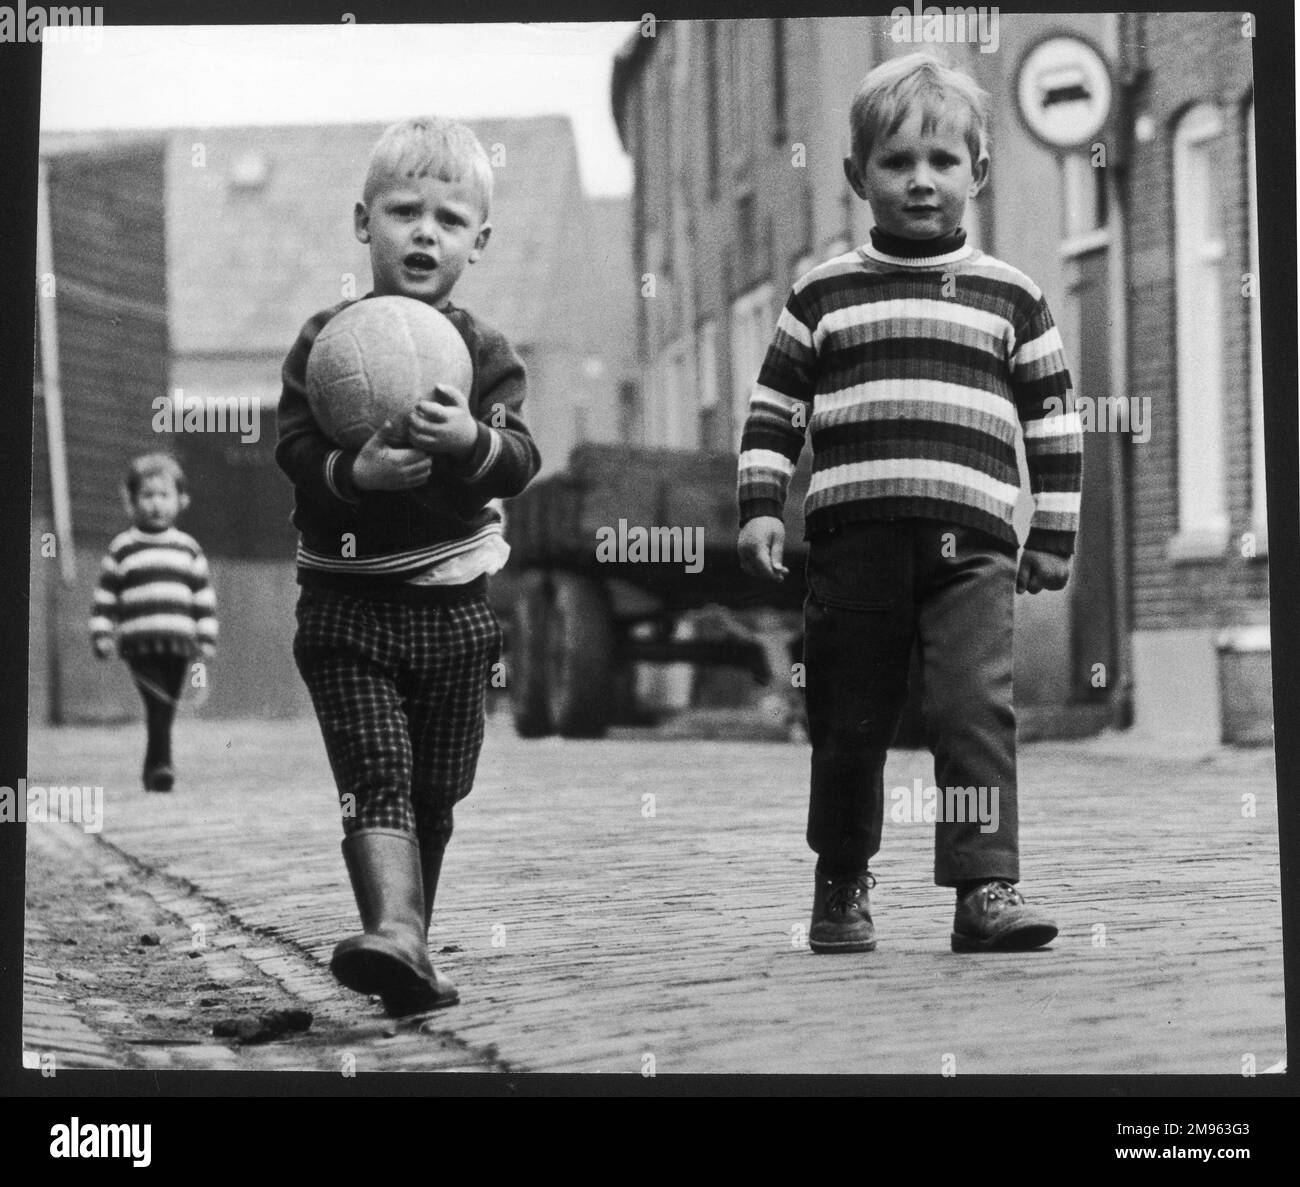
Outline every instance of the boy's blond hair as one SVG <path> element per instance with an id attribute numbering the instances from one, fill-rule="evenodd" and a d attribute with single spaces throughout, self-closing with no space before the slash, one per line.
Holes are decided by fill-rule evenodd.
<path id="1" fill-rule="evenodd" d="M 477 187 L 481 196 L 483 220 L 487 220 L 492 199 L 493 173 L 489 158 L 473 131 L 465 125 L 439 117 L 427 116 L 409 118 L 395 123 L 385 130 L 373 149 L 363 191 L 363 200 L 368 206 L 384 184 L 416 177 L 433 177 L 450 182 L 472 181 Z"/>
<path id="2" fill-rule="evenodd" d="M 886 61 L 869 72 L 859 86 L 850 109 L 851 152 L 859 166 L 865 166 L 875 140 L 895 133 L 916 104 L 920 103 L 923 116 L 923 133 L 931 132 L 940 123 L 956 114 L 964 114 L 966 121 L 965 140 L 970 151 L 972 164 L 988 155 L 987 94 L 965 73 L 951 67 L 930 54 L 918 52 Z"/>

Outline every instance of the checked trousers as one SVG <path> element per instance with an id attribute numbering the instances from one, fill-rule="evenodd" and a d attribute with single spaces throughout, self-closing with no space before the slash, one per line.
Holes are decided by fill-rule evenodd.
<path id="1" fill-rule="evenodd" d="M 452 836 L 454 805 L 471 791 L 484 733 L 486 686 L 501 649 L 501 630 L 483 592 L 469 593 L 459 600 L 419 603 L 382 601 L 304 586 L 298 604 L 293 656 L 311 695 L 340 798 L 345 834 L 363 828 L 392 828 L 415 832 L 422 838 Z"/>
<path id="2" fill-rule="evenodd" d="M 863 872 L 880 848 L 885 800 L 883 773 L 887 753 L 907 700 L 909 663 L 914 639 L 920 642 L 923 677 L 923 716 L 927 743 L 934 754 L 936 786 L 998 788 L 999 821 L 995 832 L 982 832 L 979 820 L 936 822 L 934 881 L 943 887 L 978 878 L 1019 879 L 1015 717 L 1013 705 L 1013 608 L 1017 563 L 996 540 L 969 528 L 927 519 L 851 522 L 810 540 L 805 608 L 805 694 L 812 755 L 808 841 L 824 874 Z"/>

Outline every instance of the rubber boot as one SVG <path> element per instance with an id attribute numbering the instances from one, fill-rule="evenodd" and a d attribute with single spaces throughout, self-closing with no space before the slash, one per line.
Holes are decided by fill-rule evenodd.
<path id="1" fill-rule="evenodd" d="M 456 987 L 430 965 L 425 938 L 425 907 L 419 849 L 414 834 L 398 829 L 370 828 L 355 831 L 344 838 L 342 848 L 365 934 L 342 941 L 335 949 L 329 967 L 338 980 L 355 991 L 380 995 L 388 1013 L 394 1016 L 425 1012 L 458 1002 Z"/>
<path id="2" fill-rule="evenodd" d="M 426 939 L 431 923 L 432 912 L 440 875 L 446 844 L 445 838 L 440 835 L 427 837 L 421 836 L 419 842 L 424 898 L 424 924 Z"/>

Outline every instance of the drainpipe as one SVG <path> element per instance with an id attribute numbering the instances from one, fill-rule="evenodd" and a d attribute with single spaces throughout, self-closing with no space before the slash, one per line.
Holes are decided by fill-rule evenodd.
<path id="1" fill-rule="evenodd" d="M 1114 646 L 1120 677 L 1111 699 L 1110 718 L 1112 726 L 1125 729 L 1133 725 L 1134 706 L 1132 633 L 1133 623 L 1129 541 L 1131 532 L 1128 476 L 1130 460 L 1125 433 L 1106 434 L 1112 454 L 1110 496 L 1113 521 L 1112 548 Z M 1128 396 L 1129 383 L 1128 302 L 1128 265 L 1124 186 L 1116 170 L 1106 169 L 1109 246 L 1109 311 L 1111 323 L 1110 386 L 1113 394 Z M 1113 123 L 1122 148 L 1118 173 L 1130 168 L 1132 110 L 1129 100 L 1132 84 L 1124 39 L 1123 14 L 1112 14 L 1117 63 L 1116 110 Z"/>
<path id="2" fill-rule="evenodd" d="M 39 330 L 53 516 L 61 577 L 65 586 L 72 586 L 76 576 L 75 552 L 73 541 L 60 376 L 56 304 L 57 280 L 54 289 L 39 301 Z M 54 266 L 49 201 L 47 161 L 42 156 L 38 166 L 38 195 L 36 260 L 38 276 L 54 278 Z"/>

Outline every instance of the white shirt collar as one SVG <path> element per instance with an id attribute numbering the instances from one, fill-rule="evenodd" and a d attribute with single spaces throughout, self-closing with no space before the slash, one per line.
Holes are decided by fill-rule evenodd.
<path id="1" fill-rule="evenodd" d="M 923 257 L 902 257 L 880 251 L 869 241 L 858 248 L 863 255 L 877 261 L 907 267 L 923 267 L 930 268 L 963 261 L 975 253 L 969 242 L 952 251 L 938 255 Z"/>

